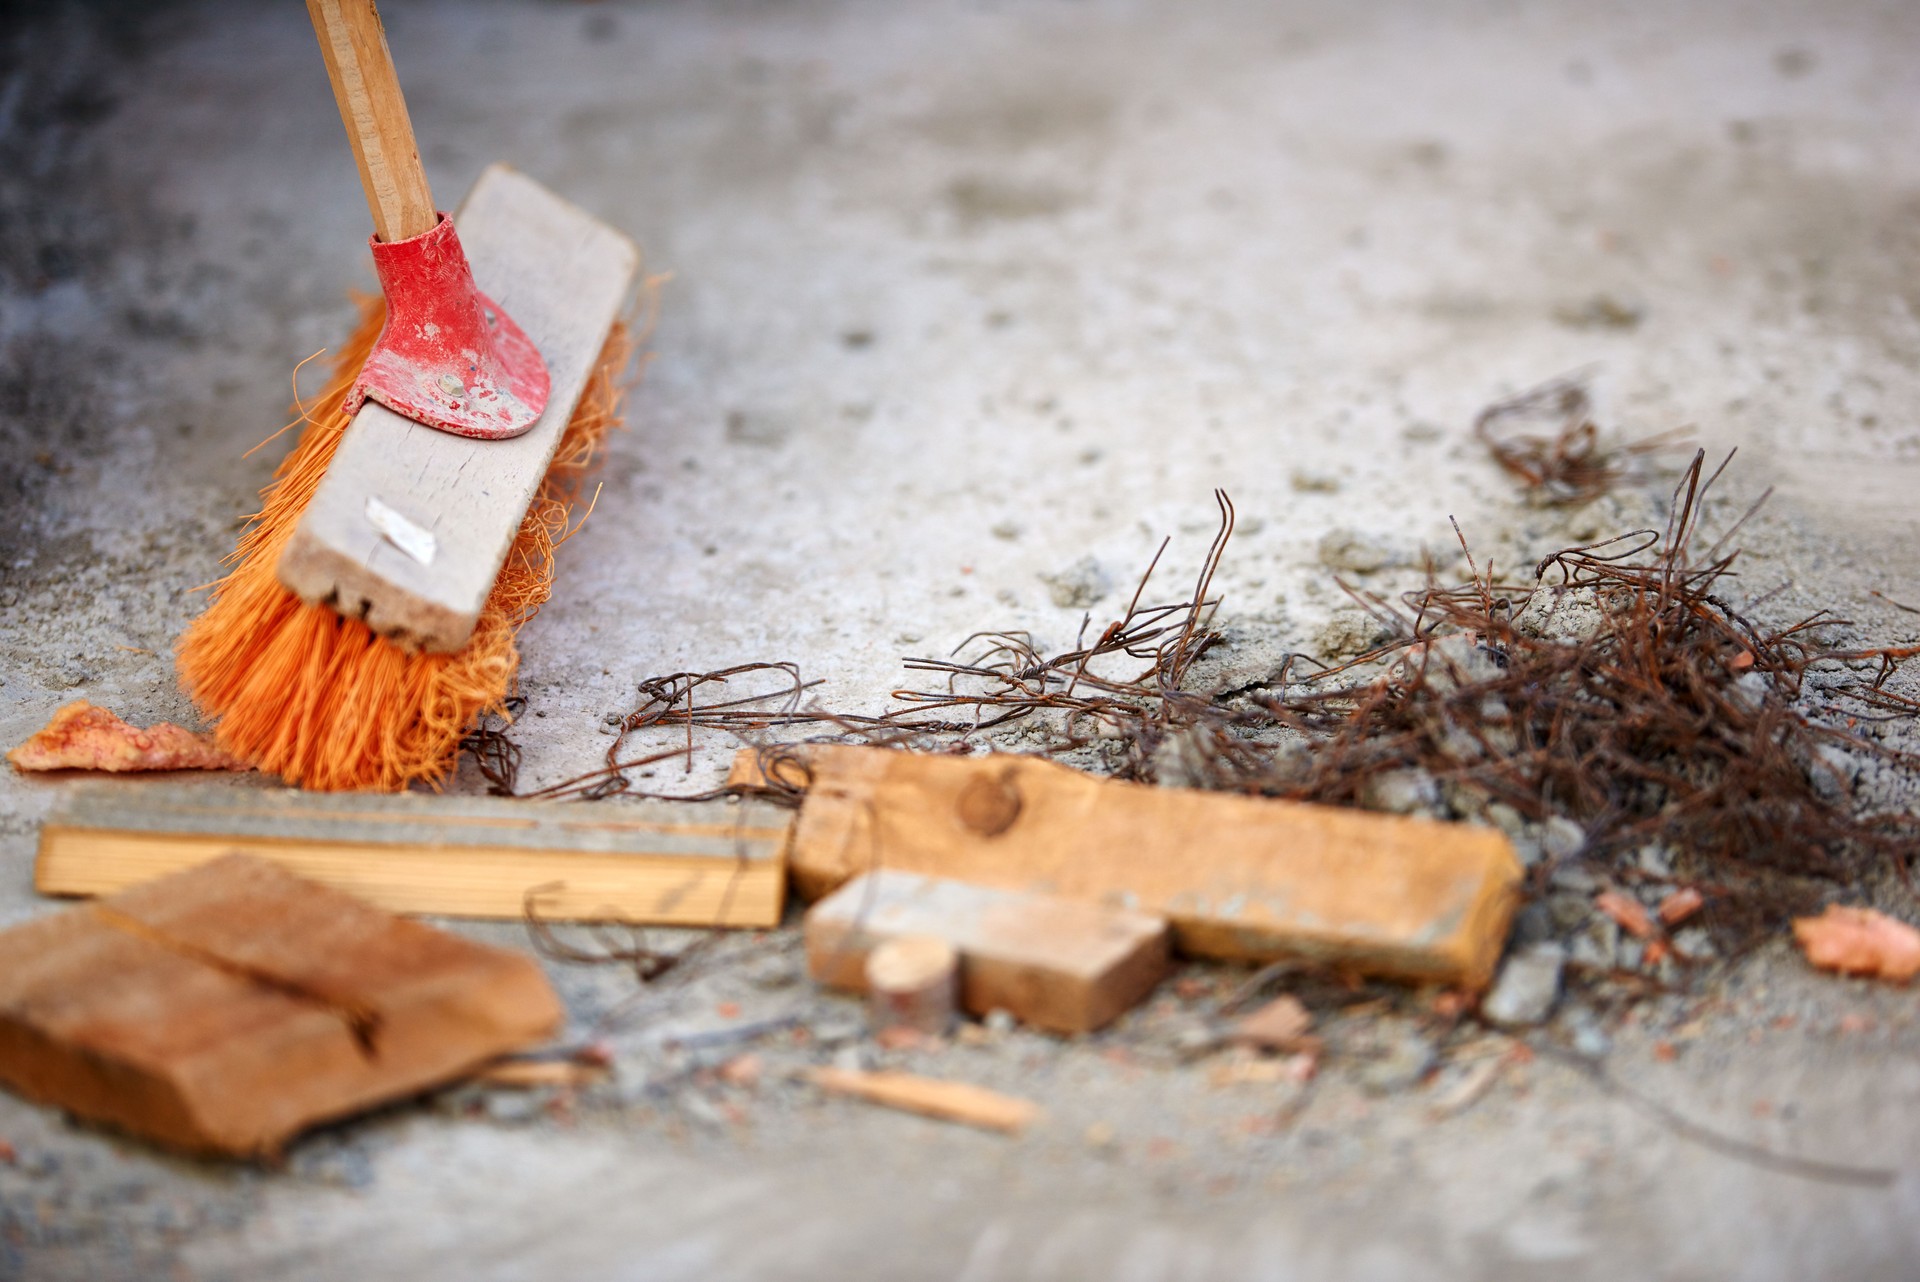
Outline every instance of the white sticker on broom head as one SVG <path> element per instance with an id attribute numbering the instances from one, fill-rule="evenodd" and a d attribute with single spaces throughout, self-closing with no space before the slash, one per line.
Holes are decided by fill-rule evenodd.
<path id="1" fill-rule="evenodd" d="M 411 520 L 376 497 L 370 496 L 366 499 L 365 514 L 368 521 L 391 543 L 405 554 L 423 566 L 431 564 L 437 552 L 437 542 L 432 532 Z"/>

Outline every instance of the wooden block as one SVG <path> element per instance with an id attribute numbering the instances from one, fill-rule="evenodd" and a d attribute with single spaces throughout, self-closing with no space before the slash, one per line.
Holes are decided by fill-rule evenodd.
<path id="1" fill-rule="evenodd" d="M 902 1028 L 930 1036 L 945 1036 L 955 1023 L 960 955 L 948 941 L 929 935 L 907 935 L 883 941 L 868 954 L 863 971 L 875 1032 Z"/>
<path id="2" fill-rule="evenodd" d="M 74 787 L 41 828 L 35 886 L 46 895 L 106 894 L 241 849 L 393 911 L 474 917 L 520 918 L 528 889 L 544 885 L 538 906 L 542 916 L 580 920 L 613 918 L 645 923 L 762 928 L 778 924 L 784 904 L 784 852 L 793 812 L 763 803 L 537 803 L 500 799 L 417 795 L 331 794 L 215 786 L 125 782 Z"/>
<path id="3" fill-rule="evenodd" d="M 1031 1102 L 967 1083 L 939 1080 L 898 1072 L 869 1072 L 820 1067 L 810 1071 L 807 1078 L 823 1090 L 922 1115 L 1010 1133 L 1020 1132 L 1040 1115 L 1039 1107 Z"/>
<path id="4" fill-rule="evenodd" d="M 478 285 L 524 329 L 547 362 L 553 386 L 548 406 L 531 430 L 511 440 L 473 440 L 424 426 L 370 401 L 357 413 L 278 563 L 277 573 L 284 586 L 309 602 L 323 602 L 401 644 L 436 652 L 455 652 L 466 643 L 618 313 L 633 287 L 641 259 L 627 237 L 506 166 L 494 165 L 484 172 L 454 218 Z"/>
<path id="5" fill-rule="evenodd" d="M 1041 759 L 1006 754 L 969 758 L 837 745 L 810 745 L 806 751 L 810 784 L 788 857 L 795 888 L 808 898 L 824 895 L 862 872 L 882 867 L 1078 898 L 1167 917 L 1179 947 L 1194 955 L 1259 961 L 1292 956 L 1391 977 L 1483 988 L 1493 974 L 1514 910 L 1522 870 L 1508 840 L 1494 829 L 1235 795 L 1153 787 L 1093 777 Z M 758 778 L 756 758 L 748 751 L 735 761 L 736 780 Z"/>
<path id="6" fill-rule="evenodd" d="M 822 984 L 859 991 L 867 987 L 864 959 L 885 941 L 908 936 L 934 936 L 948 941 L 961 954 L 960 1005 L 975 1016 L 1003 1008 L 1025 1023 L 1063 1033 L 1087 1032 L 1105 1025 L 1146 997 L 1165 974 L 1168 961 L 1167 925 L 1163 919 L 1082 901 L 888 870 L 859 877 L 812 907 L 804 924 L 810 972 Z"/>
<path id="7" fill-rule="evenodd" d="M 548 1036 L 564 1018 L 562 1008 L 534 959 L 408 922 L 259 860 L 237 855 L 0 933 L 0 1080 L 25 1095 L 179 1149 L 242 1155 L 270 1154 L 303 1128 L 462 1076 L 479 1064 Z"/>

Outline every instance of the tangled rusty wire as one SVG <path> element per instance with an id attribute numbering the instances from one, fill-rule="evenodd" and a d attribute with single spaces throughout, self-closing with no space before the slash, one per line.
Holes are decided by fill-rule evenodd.
<path id="1" fill-rule="evenodd" d="M 1619 446 L 1604 445 L 1592 414 L 1592 399 L 1586 384 L 1576 380 L 1553 381 L 1488 406 L 1476 418 L 1473 431 L 1499 465 L 1518 480 L 1530 501 L 1543 506 L 1573 506 L 1596 499 L 1622 483 L 1638 459 L 1677 446 L 1685 433 L 1672 431 Z M 1535 424 L 1546 427 L 1545 433 L 1526 430 Z"/>
<path id="2" fill-rule="evenodd" d="M 1476 819 L 1501 802 L 1527 821 L 1572 820 L 1584 838 L 1576 857 L 1624 884 L 1672 878 L 1707 892 L 1705 923 L 1727 949 L 1746 946 L 1786 913 L 1804 909 L 1822 881 L 1857 876 L 1876 855 L 1901 867 L 1920 836 L 1920 817 L 1908 810 L 1865 811 L 1848 785 L 1866 763 L 1920 778 L 1920 758 L 1878 735 L 1885 721 L 1920 718 L 1920 698 L 1888 688 L 1890 679 L 1920 646 L 1836 647 L 1825 640 L 1849 625 L 1823 612 L 1778 629 L 1760 625 L 1729 601 L 1738 553 L 1727 546 L 1754 508 L 1705 549 L 1698 547 L 1704 501 L 1726 465 L 1708 475 L 1698 451 L 1676 487 L 1667 525 L 1559 551 L 1538 563 L 1531 583 L 1503 581 L 1479 569 L 1462 537 L 1472 581 L 1448 587 L 1432 582 L 1395 600 L 1347 588 L 1392 635 L 1386 643 L 1335 668 L 1289 653 L 1266 678 L 1224 689 L 1189 689 L 1194 663 L 1221 641 L 1213 583 L 1235 524 L 1231 500 L 1216 491 L 1221 522 L 1190 595 L 1172 604 L 1144 604 L 1164 541 L 1119 619 L 1049 656 L 1024 632 L 979 632 L 946 658 L 909 658 L 907 670 L 938 676 L 938 685 L 894 691 L 895 707 L 879 715 L 840 714 L 808 703 L 809 683 L 792 663 L 761 663 L 646 680 L 601 769 L 528 795 L 594 797 L 632 791 L 627 770 L 691 755 L 695 728 L 723 729 L 754 743 L 779 726 L 919 750 L 968 751 L 982 742 L 1066 759 L 1122 777 L 1344 805 L 1380 806 L 1384 783 L 1397 782 L 1429 813 Z M 686 730 L 686 743 L 626 758 L 629 735 L 668 725 Z M 1647 872 L 1631 856 L 1653 841 L 1675 848 L 1682 858 L 1672 873 Z M 774 675 L 774 689 L 738 694 L 742 682 Z M 1551 859 L 1536 869 L 1537 885 L 1553 872 Z"/>
<path id="3" fill-rule="evenodd" d="M 1761 627 L 1725 598 L 1737 556 L 1725 546 L 1747 517 L 1696 554 L 1702 505 L 1720 471 L 1705 476 L 1698 452 L 1681 479 L 1665 532 L 1644 530 L 1552 554 L 1537 565 L 1532 585 L 1498 583 L 1489 572 L 1463 587 L 1427 586 L 1399 602 L 1368 601 L 1396 638 L 1355 663 L 1372 675 L 1340 685 L 1249 692 L 1257 712 L 1233 720 L 1294 730 L 1312 751 L 1248 763 L 1245 754 L 1223 758 L 1222 784 L 1335 804 L 1362 804 L 1384 772 L 1414 770 L 1437 786 L 1455 813 L 1471 814 L 1498 800 L 1533 821 L 1560 815 L 1578 824 L 1586 841 L 1580 856 L 1628 881 L 1658 879 L 1625 857 L 1656 840 L 1680 852 L 1680 875 L 1706 890 L 1728 943 L 1805 902 L 1804 877 L 1849 878 L 1873 855 L 1904 858 L 1920 835 L 1920 815 L 1900 809 L 1868 813 L 1849 792 L 1856 765 L 1874 761 L 1914 777 L 1920 757 L 1858 729 L 1864 719 L 1920 712 L 1913 699 L 1886 689 L 1886 681 L 1920 646 L 1838 649 L 1820 639 L 1848 623 L 1819 613 L 1782 628 Z M 1817 692 L 1829 720 L 1808 713 L 1810 675 L 1824 668 L 1840 675 Z M 1851 677 L 1849 666 L 1871 666 L 1868 680 Z"/>

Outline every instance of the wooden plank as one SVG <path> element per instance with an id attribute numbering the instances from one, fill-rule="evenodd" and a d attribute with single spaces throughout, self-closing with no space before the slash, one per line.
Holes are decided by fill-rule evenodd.
<path id="1" fill-rule="evenodd" d="M 964 1082 L 946 1081 L 897 1072 L 874 1072 L 821 1067 L 809 1071 L 808 1079 L 823 1090 L 930 1117 L 1010 1133 L 1018 1133 L 1040 1116 L 1039 1107 L 1031 1102 Z"/>
<path id="2" fill-rule="evenodd" d="M 979 885 L 888 869 L 858 877 L 814 905 L 806 915 L 805 934 L 810 972 L 822 984 L 858 991 L 867 988 L 864 960 L 886 940 L 928 935 L 947 941 L 961 955 L 960 1006 L 976 1016 L 1002 1008 L 1025 1023 L 1063 1033 L 1082 1033 L 1102 1027 L 1144 999 L 1164 976 L 1168 963 L 1168 929 L 1164 919 L 1074 899 Z"/>
<path id="3" fill-rule="evenodd" d="M 1097 778 L 1036 758 L 1005 754 L 968 758 L 839 745 L 807 746 L 808 792 L 788 855 L 795 890 L 815 899 L 863 872 L 882 867 L 1078 898 L 1167 917 L 1179 947 L 1194 955 L 1255 960 L 1293 956 L 1389 977 L 1482 987 L 1491 979 L 1515 908 L 1521 869 L 1508 840 L 1494 829 L 1234 795 L 1153 787 Z M 735 760 L 736 782 L 760 777 L 750 750 Z"/>
<path id="4" fill-rule="evenodd" d="M 241 849 L 392 911 L 489 918 L 519 918 L 528 889 L 545 886 L 538 904 L 542 916 L 579 920 L 612 918 L 661 924 L 763 928 L 778 924 L 785 903 L 784 854 L 792 812 L 763 803 L 539 803 L 490 798 L 338 794 L 160 783 L 80 786 L 68 793 L 41 828 L 35 887 L 47 895 L 96 895 L 115 891 Z"/>
<path id="5" fill-rule="evenodd" d="M 480 441 L 425 427 L 371 401 L 357 414 L 277 565 L 280 581 L 305 601 L 326 603 L 401 644 L 438 652 L 458 651 L 471 632 L 616 317 L 632 289 L 641 259 L 628 238 L 504 165 L 487 168 L 455 217 L 476 281 L 530 336 L 548 364 L 553 390 L 541 419 L 523 435 L 508 440 Z"/>
<path id="6" fill-rule="evenodd" d="M 0 1080 L 22 1094 L 176 1148 L 241 1155 L 272 1154 L 300 1129 L 463 1076 L 478 1065 L 547 1037 L 563 1021 L 564 1011 L 534 959 L 400 919 L 254 858 L 231 856 L 102 901 L 30 922 L 0 934 Z"/>

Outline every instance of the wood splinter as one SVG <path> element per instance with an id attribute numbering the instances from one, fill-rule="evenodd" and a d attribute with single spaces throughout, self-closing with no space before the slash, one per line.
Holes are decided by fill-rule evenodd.
<path id="1" fill-rule="evenodd" d="M 820 1067 L 808 1073 L 808 1080 L 826 1092 L 859 1098 L 879 1105 L 939 1119 L 1012 1134 L 1020 1132 L 1040 1116 L 1040 1108 L 1032 1102 L 967 1083 L 939 1080 L 899 1072 L 873 1072 Z"/>

